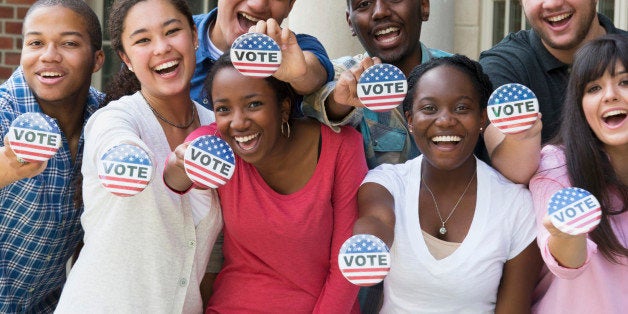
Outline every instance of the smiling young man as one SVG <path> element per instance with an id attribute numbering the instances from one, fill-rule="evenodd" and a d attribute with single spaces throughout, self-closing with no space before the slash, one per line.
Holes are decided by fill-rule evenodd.
<path id="1" fill-rule="evenodd" d="M 554 1 L 520 0 L 531 29 L 510 34 L 494 47 L 481 53 L 479 61 L 490 78 L 495 88 L 507 83 L 518 83 L 528 86 L 538 98 L 543 121 L 542 142 L 546 142 L 554 136 L 558 127 L 570 68 L 575 51 L 586 43 L 607 33 L 619 33 L 628 34 L 625 30 L 617 29 L 607 17 L 596 12 L 596 0 L 572 0 Z"/>
<path id="2" fill-rule="evenodd" d="M 199 47 L 196 53 L 196 68 L 192 81 L 191 97 L 209 109 L 209 102 L 206 94 L 203 90 L 203 83 L 212 65 L 232 44 L 239 36 L 248 32 L 253 26 L 256 32 L 264 33 L 275 39 L 287 37 L 285 32 L 281 34 L 282 30 L 279 25 L 287 18 L 296 0 L 219 0 L 217 7 L 208 13 L 194 16 L 194 20 L 198 30 L 199 42 Z M 301 95 L 306 95 L 315 91 L 332 79 L 334 74 L 332 65 L 323 46 L 315 37 L 304 34 L 291 34 L 287 45 L 282 45 L 282 65 L 274 75 L 277 79 L 287 82 Z M 301 71 L 294 71 L 299 67 Z"/>
<path id="3" fill-rule="evenodd" d="M 450 54 L 439 50 L 427 48 L 420 40 L 421 26 L 429 17 L 430 2 L 426 0 L 406 0 L 394 1 L 376 0 L 372 1 L 354 0 L 347 0 L 346 19 L 353 34 L 358 37 L 366 52 L 355 56 L 345 56 L 332 61 L 336 73 L 334 81 L 327 84 L 317 92 L 305 97 L 302 108 L 304 114 L 315 118 L 337 131 L 339 125 L 352 125 L 358 128 L 364 138 L 364 146 L 368 165 L 371 169 L 383 163 L 401 163 L 418 155 L 418 150 L 409 134 L 405 118 L 400 108 L 386 112 L 375 112 L 363 107 L 357 97 L 357 82 L 362 72 L 375 63 L 373 57 L 378 57 L 381 62 L 394 65 L 402 70 L 406 77 L 414 67 L 433 58 L 445 56 Z"/>
<path id="4" fill-rule="evenodd" d="M 32 5 L 25 17 L 23 28 L 23 43 L 20 66 L 5 83 L 0 86 L 0 135 L 5 140 L 0 153 L 0 313 L 49 313 L 54 310 L 66 277 L 66 263 L 75 251 L 83 235 L 79 219 L 82 212 L 82 202 L 75 200 L 76 188 L 75 181 L 80 174 L 83 144 L 83 125 L 98 106 L 104 95 L 90 87 L 92 73 L 100 69 L 104 60 L 104 54 L 101 48 L 102 35 L 99 21 L 94 12 L 82 0 L 41 0 Z M 53 158 L 45 162 L 20 163 L 6 140 L 11 122 L 25 112 L 42 112 L 55 119 L 62 133 L 63 143 Z"/>

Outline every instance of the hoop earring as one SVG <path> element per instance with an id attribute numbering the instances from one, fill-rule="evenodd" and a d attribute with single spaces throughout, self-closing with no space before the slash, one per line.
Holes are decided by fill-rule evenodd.
<path id="1" fill-rule="evenodd" d="M 282 135 L 283 135 L 288 139 L 290 139 L 291 133 L 291 128 L 289 122 L 285 121 L 286 122 L 282 122 L 281 127 L 281 131 Z M 288 127 L 284 128 L 284 126 L 285 125 Z M 285 133 L 287 132 L 287 134 Z M 286 130 L 287 128 L 287 131 Z"/>

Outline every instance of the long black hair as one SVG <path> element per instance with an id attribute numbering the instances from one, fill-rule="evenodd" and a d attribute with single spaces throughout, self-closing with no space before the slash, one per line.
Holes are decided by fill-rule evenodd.
<path id="1" fill-rule="evenodd" d="M 599 78 L 607 71 L 612 75 L 617 74 L 617 63 L 623 64 L 624 68 L 628 67 L 628 35 L 606 35 L 586 44 L 577 51 L 573 63 L 562 112 L 562 119 L 558 135 L 554 142 L 564 147 L 569 180 L 573 186 L 583 188 L 591 193 L 600 201 L 602 209 L 602 217 L 599 226 L 589 234 L 607 260 L 618 263 L 617 256 L 628 256 L 628 250 L 619 242 L 610 225 L 609 216 L 620 214 L 628 211 L 628 188 L 618 177 L 604 149 L 604 145 L 596 136 L 588 124 L 582 106 L 582 102 L 586 86 L 590 82 Z M 618 196 L 623 202 L 620 208 L 612 209 L 612 195 Z"/>

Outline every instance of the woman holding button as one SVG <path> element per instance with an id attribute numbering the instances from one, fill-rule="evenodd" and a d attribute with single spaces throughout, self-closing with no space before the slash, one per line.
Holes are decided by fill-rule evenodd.
<path id="1" fill-rule="evenodd" d="M 190 79 L 194 73 L 197 35 L 191 14 L 185 0 L 116 0 L 112 6 L 109 21 L 109 30 L 113 48 L 124 62 L 123 67 L 106 90 L 108 103 L 91 117 L 85 129 L 86 143 L 82 169 L 85 207 L 81 220 L 85 233 L 84 246 L 63 290 L 57 313 L 202 313 L 203 307 L 199 286 L 204 276 L 211 249 L 222 224 L 220 209 L 217 197 L 208 198 L 195 191 L 182 195 L 171 192 L 161 179 L 163 166 L 171 150 L 181 143 L 195 128 L 213 121 L 213 114 L 190 99 Z M 99 173 L 101 156 L 119 144 L 129 144 L 147 152 L 151 160 L 154 174 L 149 184 L 137 195 L 124 197 L 112 194 L 101 183 Z"/>
<path id="2" fill-rule="evenodd" d="M 473 155 L 474 149 L 487 119 L 486 112 L 487 101 L 492 90 L 491 83 L 479 64 L 463 56 L 456 55 L 432 60 L 415 68 L 408 78 L 409 90 L 403 104 L 410 130 L 422 155 L 403 164 L 380 166 L 368 172 L 358 194 L 360 217 L 354 226 L 354 234 L 374 234 L 391 246 L 391 265 L 389 274 L 384 280 L 384 297 L 382 313 L 416 313 L 420 312 L 525 313 L 529 311 L 540 262 L 536 245 L 533 214 L 529 192 L 521 185 L 515 185 Z"/>
<path id="3" fill-rule="evenodd" d="M 628 197 L 628 37 L 624 35 L 608 35 L 595 40 L 582 47 L 575 55 L 563 110 L 563 118 L 555 144 L 543 147 L 541 163 L 537 172 L 530 182 L 530 186 L 537 215 L 538 243 L 547 268 L 537 289 L 542 296 L 533 309 L 535 313 L 624 313 L 628 307 Z M 601 221 L 597 228 L 587 234 L 571 235 L 559 231 L 551 222 L 547 214 L 550 198 L 558 190 L 572 186 L 584 189 L 594 195 L 601 204 Z"/>
<path id="4" fill-rule="evenodd" d="M 202 127 L 193 133 L 188 140 L 207 134 L 212 135 L 219 134 L 232 148 L 236 156 L 234 176 L 224 185 L 218 188 L 224 219 L 224 265 L 216 280 L 206 313 L 248 313 L 261 311 L 271 313 L 358 313 L 357 295 L 358 287 L 351 284 L 343 277 L 338 266 L 338 253 L 343 242 L 350 237 L 352 226 L 357 216 L 357 189 L 367 170 L 360 135 L 353 128 L 343 127 L 338 134 L 312 119 L 291 116 L 294 103 L 294 93 L 288 84 L 273 77 L 259 78 L 241 75 L 226 52 L 213 66 L 205 84 L 216 116 L 216 124 Z M 185 174 L 183 163 L 185 144 L 173 152 L 163 178 L 169 186 L 180 191 L 188 189 L 192 183 Z"/>

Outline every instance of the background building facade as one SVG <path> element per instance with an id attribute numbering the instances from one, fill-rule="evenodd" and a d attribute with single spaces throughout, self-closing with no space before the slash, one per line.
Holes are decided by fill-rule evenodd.
<path id="1" fill-rule="evenodd" d="M 430 0 L 431 9 L 429 21 L 424 23 L 421 38 L 428 46 L 455 53 L 463 54 L 475 59 L 479 56 L 480 52 L 489 48 L 510 32 L 527 28 L 519 0 Z M 346 0 L 297 0 L 291 14 L 284 24 L 299 33 L 306 33 L 316 36 L 323 44 L 332 58 L 359 53 L 363 51 L 358 40 L 352 36 L 345 16 Z M 22 20 L 29 7 L 36 0 L 0 0 L 0 82 L 6 80 L 19 64 L 20 54 L 22 43 L 21 38 Z M 628 29 L 628 0 L 598 0 L 598 10 L 613 20 L 617 28 Z M 120 61 L 111 49 L 108 35 L 105 30 L 103 46 L 106 54 L 106 62 L 101 71 L 94 75 L 93 85 L 101 89 L 109 77 L 119 69 Z M 85 0 L 99 16 L 105 26 L 109 7 L 113 0 Z M 194 13 L 207 12 L 216 6 L 217 0 L 187 0 Z"/>

